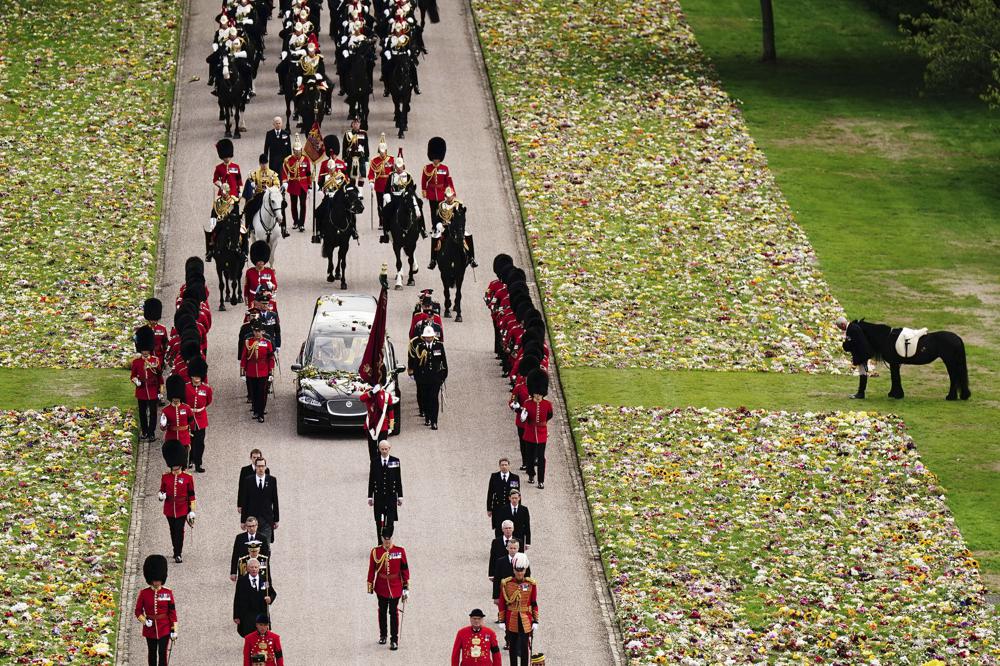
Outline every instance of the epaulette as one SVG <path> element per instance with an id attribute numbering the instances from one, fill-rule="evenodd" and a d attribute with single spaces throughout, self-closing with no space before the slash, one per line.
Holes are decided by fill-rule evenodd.
<path id="1" fill-rule="evenodd" d="M 513 579 L 513 577 L 507 577 L 501 580 L 501 586 L 506 584 L 509 581 Z"/>
<path id="2" fill-rule="evenodd" d="M 537 585 L 537 581 L 534 578 L 526 576 L 524 580 L 533 584 L 533 585 Z"/>

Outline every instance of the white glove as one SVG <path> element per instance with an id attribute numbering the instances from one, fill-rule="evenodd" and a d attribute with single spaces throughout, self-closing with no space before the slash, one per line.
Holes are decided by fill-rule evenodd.
<path id="1" fill-rule="evenodd" d="M 268 382 L 269 384 L 273 382 L 273 375 L 269 375 L 268 378 Z"/>
<path id="2" fill-rule="evenodd" d="M 408 599 L 409 593 L 410 592 L 406 589 L 405 588 L 402 592 L 402 595 L 403 599 Z"/>
<path id="3" fill-rule="evenodd" d="M 166 415 L 161 414 L 160 423 L 162 427 L 166 427 L 166 426 L 168 422 Z"/>
<path id="4" fill-rule="evenodd" d="M 253 25 L 254 23 L 253 19 L 247 18 L 243 20 L 243 23 L 246 25 Z"/>
<path id="5" fill-rule="evenodd" d="M 247 52 L 244 50 L 240 51 L 239 51 L 234 54 L 236 58 L 247 58 Z"/>
<path id="6" fill-rule="evenodd" d="M 213 43 L 212 46 L 213 53 L 218 51 L 219 47 L 219 45 L 216 41 L 216 43 Z"/>
<path id="7" fill-rule="evenodd" d="M 166 493 L 164 492 L 160 492 L 159 491 L 158 496 L 159 501 L 165 501 L 166 497 Z"/>
<path id="8" fill-rule="evenodd" d="M 320 74 L 316 74 L 315 76 L 314 74 L 314 81 L 318 82 L 322 82 L 322 77 Z"/>
<path id="9" fill-rule="evenodd" d="M 511 405 L 511 409 L 514 411 L 521 409 L 521 406 L 518 401 L 514 401 Z"/>
<path id="10" fill-rule="evenodd" d="M 300 75 L 296 80 L 296 85 L 297 87 L 302 85 L 302 78 Z"/>
<path id="11" fill-rule="evenodd" d="M 170 638 L 173 640 L 177 640 L 178 636 L 178 634 L 176 631 L 172 631 L 170 634 Z"/>
<path id="12" fill-rule="evenodd" d="M 140 387 L 142 384 L 141 380 L 138 378 L 133 378 L 132 380 L 136 387 Z"/>
<path id="13" fill-rule="evenodd" d="M 533 632 L 536 628 L 537 629 L 538 624 L 539 623 L 536 622 L 532 623 L 532 628 Z"/>
<path id="14" fill-rule="evenodd" d="M 528 417 L 528 412 L 525 408 L 520 411 L 520 420 L 525 423 Z"/>
<path id="15" fill-rule="evenodd" d="M 376 384 L 372 389 L 372 393 L 379 393 L 383 388 L 380 384 Z"/>
<path id="16" fill-rule="evenodd" d="M 145 621 L 145 626 L 150 627 L 154 626 L 153 625 L 153 620 L 149 618 L 148 617 Z"/>
<path id="17" fill-rule="evenodd" d="M 281 184 L 281 191 L 284 195 L 287 191 L 288 185 L 287 181 Z"/>
<path id="18" fill-rule="evenodd" d="M 188 514 L 189 521 L 190 520 L 191 521 L 196 520 L 197 516 L 196 512 L 192 511 L 191 510 Z"/>
<path id="19" fill-rule="evenodd" d="M 286 51 L 282 51 L 280 56 L 280 60 L 282 60 L 282 61 L 287 58 L 288 54 L 288 52 Z"/>
<path id="20" fill-rule="evenodd" d="M 297 57 L 301 57 L 305 55 L 306 51 L 303 49 L 293 49 L 291 53 Z"/>
<path id="21" fill-rule="evenodd" d="M 391 200 L 391 195 L 388 193 L 384 193 L 383 196 L 383 205 L 388 204 Z"/>

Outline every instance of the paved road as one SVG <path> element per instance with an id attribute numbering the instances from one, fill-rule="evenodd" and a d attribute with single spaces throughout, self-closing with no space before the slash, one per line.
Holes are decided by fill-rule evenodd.
<path id="1" fill-rule="evenodd" d="M 391 440 L 402 463 L 406 496 L 395 538 L 407 550 L 412 569 L 411 594 L 398 654 L 376 644 L 375 599 L 365 593 L 366 558 L 373 544 L 371 511 L 366 503 L 367 453 L 362 436 L 300 437 L 295 435 L 293 386 L 289 366 L 304 337 L 316 296 L 332 291 L 318 247 L 297 232 L 279 248 L 276 264 L 283 334 L 282 367 L 265 425 L 250 420 L 234 354 L 242 311 L 215 312 L 208 363 L 217 398 L 210 415 L 205 474 L 196 475 L 200 520 L 186 544 L 184 564 L 172 564 L 168 583 L 178 598 L 181 633 L 172 662 L 179 664 L 237 664 L 242 644 L 231 621 L 233 584 L 228 579 L 229 552 L 240 523 L 235 508 L 236 475 L 252 447 L 262 447 L 279 482 L 282 515 L 274 546 L 273 577 L 279 596 L 273 608 L 274 628 L 281 635 L 290 664 L 444 664 L 455 633 L 474 606 L 493 614 L 486 569 L 491 533 L 484 507 L 485 483 L 499 456 L 517 452 L 503 381 L 493 358 L 491 326 L 481 299 L 492 257 L 498 251 L 518 252 L 521 233 L 504 179 L 508 177 L 472 33 L 470 10 L 461 0 L 440 0 L 443 22 L 427 29 L 429 56 L 419 70 L 423 95 L 416 97 L 404 150 L 412 174 L 424 163 L 426 140 L 437 133 L 449 140 L 448 158 L 461 199 L 465 200 L 483 268 L 467 278 L 465 322 L 445 324 L 451 370 L 440 431 L 432 433 L 417 420 L 413 384 L 404 383 L 402 436 Z M 561 663 L 614 664 L 599 580 L 594 575 L 590 530 L 569 466 L 576 464 L 564 435 L 550 445 L 550 470 L 545 490 L 528 487 L 524 503 L 532 510 L 534 543 L 529 555 L 540 585 L 541 647 Z M 167 223 L 162 232 L 164 255 L 159 295 L 171 303 L 182 279 L 184 258 L 204 252 L 200 226 L 211 204 L 210 174 L 217 161 L 213 146 L 223 131 L 207 85 L 204 59 L 218 2 L 191 0 L 183 48 Z M 138 475 L 139 510 L 130 558 L 133 567 L 151 552 L 170 553 L 168 529 L 155 495 L 163 467 L 157 443 Z M 245 116 L 250 129 L 236 145 L 236 160 L 247 174 L 255 165 L 270 118 L 283 109 L 270 69 L 278 62 L 273 28 L 255 99 Z M 376 295 L 378 266 L 392 257 L 387 245 L 379 245 L 365 213 L 360 224 L 362 243 L 350 251 L 349 290 Z M 427 270 L 428 245 L 422 240 L 417 288 L 389 292 L 389 334 L 404 355 L 409 314 L 420 287 L 440 288 L 440 276 Z M 391 104 L 378 95 L 369 121 L 373 142 L 386 130 L 393 155 L 400 144 L 391 130 Z M 144 664 L 145 645 L 135 624 L 126 622 L 127 648 L 121 660 Z M 343 134 L 346 109 L 336 97 L 338 105 L 324 130 Z M 213 297 L 218 294 L 213 264 L 208 264 Z M 123 603 L 129 617 L 135 589 Z"/>

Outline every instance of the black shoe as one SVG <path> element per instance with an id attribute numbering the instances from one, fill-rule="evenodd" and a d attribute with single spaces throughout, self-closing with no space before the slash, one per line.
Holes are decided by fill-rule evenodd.
<path id="1" fill-rule="evenodd" d="M 434 270 L 436 267 L 436 261 L 431 261 L 429 265 L 428 266 L 428 270 Z"/>
<path id="2" fill-rule="evenodd" d="M 198 464 L 195 468 L 196 472 L 199 473 L 203 473 L 206 471 L 205 468 L 199 465 Z"/>
<path id="3" fill-rule="evenodd" d="M 183 563 L 183 559 L 182 559 L 181 555 L 174 555 L 173 560 L 178 564 Z"/>
<path id="4" fill-rule="evenodd" d="M 276 95 L 283 96 L 285 95 L 285 92 L 283 88 L 279 88 Z"/>
<path id="5" fill-rule="evenodd" d="M 217 90 L 213 89 L 211 92 L 212 95 L 217 97 L 218 95 L 218 94 Z"/>
<path id="6" fill-rule="evenodd" d="M 474 268 L 478 268 L 479 266 L 478 262 L 476 261 L 474 257 L 469 259 L 469 264 L 470 266 Z"/>
<path id="7" fill-rule="evenodd" d="M 256 420 L 260 423 L 264 423 L 264 416 L 262 415 L 258 416 L 257 415 Z"/>
<path id="8" fill-rule="evenodd" d="M 537 488 L 540 489 L 544 489 L 544 483 L 540 482 L 537 484 Z"/>
<path id="9" fill-rule="evenodd" d="M 390 643 L 390 647 L 389 649 L 393 651 L 398 650 L 398 644 L 395 640 Z"/>
<path id="10" fill-rule="evenodd" d="M 430 427 L 431 427 L 431 430 L 438 430 L 438 426 L 437 423 L 432 423 Z"/>
<path id="11" fill-rule="evenodd" d="M 386 644 L 387 640 L 386 637 L 380 637 L 378 642 L 381 646 L 382 645 Z"/>
<path id="12" fill-rule="evenodd" d="M 424 426 L 427 427 L 431 425 L 431 421 L 429 419 L 425 419 Z"/>
<path id="13" fill-rule="evenodd" d="M 210 87 L 214 85 L 214 79 L 210 77 L 207 82 L 207 85 Z"/>
<path id="14" fill-rule="evenodd" d="M 379 242 L 383 244 L 387 244 L 389 243 L 389 239 L 388 235 L 384 234 L 380 237 Z"/>
<path id="15" fill-rule="evenodd" d="M 359 240 L 359 236 L 357 232 L 355 231 L 351 233 L 353 239 L 358 240 Z"/>
<path id="16" fill-rule="evenodd" d="M 389 97 L 390 95 L 389 91 L 388 90 L 384 90 L 383 95 L 383 97 Z"/>
<path id="17" fill-rule="evenodd" d="M 283 228 L 281 232 L 282 239 L 283 238 L 287 238 L 291 235 L 290 234 L 287 230 L 288 229 Z"/>
<path id="18" fill-rule="evenodd" d="M 207 252 L 205 256 L 205 263 L 212 262 L 212 258 L 213 256 L 212 252 Z"/>
<path id="19" fill-rule="evenodd" d="M 420 95 L 421 93 L 421 92 L 418 86 L 415 86 L 414 88 L 414 92 L 416 95 Z"/>
<path id="20" fill-rule="evenodd" d="M 527 481 L 528 484 L 532 484 L 532 486 L 535 482 L 534 477 L 530 475 Z"/>

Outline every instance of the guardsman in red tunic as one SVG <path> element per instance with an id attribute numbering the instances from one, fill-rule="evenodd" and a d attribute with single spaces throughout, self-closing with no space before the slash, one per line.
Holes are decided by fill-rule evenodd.
<path id="1" fill-rule="evenodd" d="M 231 139 L 223 139 L 216 143 L 217 154 L 222 161 L 216 165 L 213 174 L 213 184 L 216 188 L 216 197 L 220 196 L 222 193 L 221 182 L 229 183 L 229 195 L 238 196 L 243 190 L 243 181 L 240 166 L 232 161 L 234 154 L 234 147 Z"/>
<path id="2" fill-rule="evenodd" d="M 203 381 L 207 374 L 207 363 L 203 358 L 197 357 L 188 364 L 189 382 L 186 386 L 186 393 L 185 402 L 191 409 L 194 415 L 194 429 L 191 436 L 191 463 L 199 474 L 204 472 L 203 461 L 207 428 L 209 423 L 207 408 L 213 401 L 213 388 Z"/>
<path id="3" fill-rule="evenodd" d="M 454 642 L 451 660 L 451 666 L 502 666 L 502 660 L 500 647 L 498 643 L 496 633 L 490 628 L 483 626 L 483 619 L 485 615 L 482 610 L 477 608 L 469 612 L 470 626 L 464 627 L 458 631 Z"/>
<path id="4" fill-rule="evenodd" d="M 163 511 L 169 525 L 175 563 L 181 563 L 184 538 L 184 530 L 185 522 L 194 525 L 196 504 L 194 478 L 182 469 L 187 465 L 187 451 L 175 440 L 167 440 L 163 447 L 163 455 L 171 471 L 162 475 L 158 497 L 164 504 Z"/>
<path id="5" fill-rule="evenodd" d="M 378 600 L 379 644 L 385 644 L 387 635 L 387 613 L 389 621 L 390 650 L 398 650 L 398 606 L 400 599 L 407 600 L 409 592 L 409 571 L 405 550 L 392 544 L 393 529 L 390 525 L 382 529 L 382 544 L 372 549 L 370 554 L 367 581 L 368 592 L 376 594 Z"/>
<path id="6" fill-rule="evenodd" d="M 166 327 L 159 323 L 162 316 L 162 302 L 156 298 L 148 298 L 143 305 L 143 316 L 145 320 L 145 327 L 148 327 L 154 333 L 154 342 L 152 354 L 159 359 L 161 368 L 164 367 L 165 356 L 168 336 Z"/>
<path id="7" fill-rule="evenodd" d="M 264 240 L 258 240 L 251 245 L 249 253 L 252 266 L 248 268 L 245 274 L 243 296 L 248 309 L 253 306 L 253 300 L 261 284 L 266 284 L 272 293 L 276 292 L 278 285 L 275 270 L 265 265 L 270 259 L 270 247 Z"/>
<path id="8" fill-rule="evenodd" d="M 190 429 L 194 422 L 194 415 L 190 407 L 183 402 L 185 395 L 186 379 L 180 375 L 174 374 L 169 377 L 166 382 L 166 390 L 169 403 L 161 410 L 160 426 L 164 433 L 164 443 L 171 440 L 178 441 L 184 447 L 186 456 L 191 444 Z"/>
<path id="9" fill-rule="evenodd" d="M 303 147 L 303 141 L 300 135 L 296 135 L 292 147 L 293 153 L 284 159 L 281 176 L 286 192 L 290 195 L 294 227 L 304 229 L 306 212 L 306 196 L 312 184 L 312 161 L 302 153 Z"/>
<path id="10" fill-rule="evenodd" d="M 538 624 L 539 612 L 537 598 L 537 584 L 534 579 L 526 576 L 526 570 L 529 564 L 526 553 L 516 553 L 513 562 L 514 576 L 502 580 L 500 586 L 499 613 L 499 622 L 505 626 L 510 653 L 510 666 L 530 666 L 530 647 L 533 630 Z"/>
<path id="11" fill-rule="evenodd" d="M 553 416 L 552 404 L 545 398 L 548 390 L 548 375 L 543 369 L 536 369 L 527 376 L 526 385 L 530 398 L 521 404 L 519 419 L 523 426 L 523 437 L 527 445 L 527 462 L 528 484 L 534 483 L 536 468 L 538 473 L 538 488 L 543 490 L 546 466 L 545 452 L 547 440 L 547 423 Z"/>
<path id="12" fill-rule="evenodd" d="M 440 137 L 433 137 L 428 141 L 427 156 L 431 163 L 424 166 L 421 173 L 421 183 L 422 199 L 429 201 L 431 214 L 431 231 L 435 230 L 440 222 L 438 207 L 446 198 L 445 192 L 448 187 L 455 189 L 448 167 L 442 163 L 446 153 L 446 141 Z M 432 243 L 431 271 L 435 266 L 435 256 L 433 252 L 434 243 Z"/>
<path id="13" fill-rule="evenodd" d="M 270 622 L 267 614 L 260 614 L 256 619 L 256 630 L 244 638 L 243 659 L 243 666 L 284 666 L 282 646 L 279 635 L 269 630 Z"/>
<path id="14" fill-rule="evenodd" d="M 275 365 L 275 348 L 273 343 L 263 335 L 263 328 L 259 320 L 255 319 L 251 324 L 253 335 L 244 342 L 240 361 L 241 367 L 241 376 L 245 376 L 252 400 L 253 414 L 258 421 L 263 424 L 269 385 L 272 380 L 272 372 Z"/>
<path id="15" fill-rule="evenodd" d="M 162 366 L 159 359 L 153 355 L 154 333 L 149 327 L 144 326 L 136 329 L 136 347 L 141 355 L 132 360 L 130 378 L 135 387 L 135 394 L 138 404 L 138 419 L 140 431 L 139 440 L 155 441 L 157 403 L 161 387 L 163 383 Z"/>
<path id="16" fill-rule="evenodd" d="M 387 190 L 389 181 L 394 169 L 394 158 L 388 154 L 388 147 L 386 141 L 385 133 L 382 132 L 377 149 L 377 155 L 373 157 L 369 163 L 367 178 L 375 199 L 379 218 L 379 228 L 382 229 L 382 212 L 384 204 L 383 197 Z"/>
<path id="17" fill-rule="evenodd" d="M 359 398 L 367 407 L 365 426 L 368 437 L 368 445 L 370 457 L 370 462 L 374 462 L 379 456 L 378 443 L 387 439 L 390 432 L 394 427 L 394 411 L 392 407 L 396 402 L 395 396 L 383 388 L 379 383 L 375 386 L 362 392 Z"/>
<path id="18" fill-rule="evenodd" d="M 166 558 L 161 555 L 150 555 L 145 559 L 143 569 L 144 577 L 149 586 L 138 593 L 134 614 L 136 618 L 142 626 L 142 634 L 147 643 L 149 666 L 168 666 L 168 644 L 177 638 L 178 621 L 174 596 L 172 590 L 164 587 L 168 566 Z"/>

